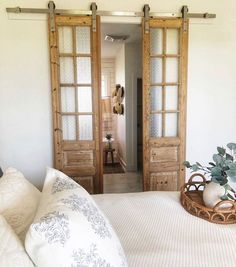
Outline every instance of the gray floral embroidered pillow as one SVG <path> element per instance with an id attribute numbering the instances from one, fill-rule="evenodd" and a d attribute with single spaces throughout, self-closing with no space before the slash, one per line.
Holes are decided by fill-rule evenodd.
<path id="1" fill-rule="evenodd" d="M 109 222 L 88 193 L 88 192 L 66 175 L 54 169 L 48 168 L 41 199 L 37 213 L 33 223 L 30 227 L 26 237 L 25 245 L 28 253 L 37 267 L 49 267 L 53 266 L 70 267 L 84 267 L 88 266 L 99 267 L 128 267 L 125 255 L 119 240 Z"/>

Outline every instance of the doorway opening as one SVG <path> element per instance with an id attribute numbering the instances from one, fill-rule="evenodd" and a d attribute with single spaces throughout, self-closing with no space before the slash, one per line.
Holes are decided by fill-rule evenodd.
<path id="1" fill-rule="evenodd" d="M 135 192 L 142 191 L 142 149 L 143 151 L 142 142 L 142 31 L 141 24 L 115 23 L 101 23 L 101 98 L 102 120 L 103 174 L 103 187 L 104 193 L 116 193 Z"/>

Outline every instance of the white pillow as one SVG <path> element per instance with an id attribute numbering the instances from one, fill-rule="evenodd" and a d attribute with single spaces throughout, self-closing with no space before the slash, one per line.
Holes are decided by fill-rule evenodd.
<path id="1" fill-rule="evenodd" d="M 48 169 L 47 175 L 45 181 L 41 199 L 35 219 L 26 236 L 25 246 L 28 253 L 38 267 L 64 266 L 62 267 L 87 266 L 102 266 L 106 267 L 111 266 L 115 267 L 128 265 L 121 245 L 115 233 L 107 219 L 97 206 L 90 195 L 79 185 L 66 175 L 54 169 Z"/>
<path id="2" fill-rule="evenodd" d="M 13 168 L 8 168 L 0 180 L 0 214 L 2 214 L 22 241 L 24 241 L 25 235 L 28 229 L 34 218 L 38 204 L 40 196 L 39 190 L 26 180 L 22 173 Z"/>
<path id="3" fill-rule="evenodd" d="M 21 242 L 14 232 L 10 225 L 9 226 L 5 219 L 1 214 L 0 216 L 0 266 L 3 267 L 32 267 L 34 266 L 27 254 Z"/>

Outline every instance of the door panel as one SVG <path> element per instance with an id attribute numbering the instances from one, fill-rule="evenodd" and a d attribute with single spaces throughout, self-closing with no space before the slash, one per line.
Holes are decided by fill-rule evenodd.
<path id="1" fill-rule="evenodd" d="M 184 30 L 182 19 L 155 19 L 153 18 L 149 20 L 149 33 L 145 32 L 143 23 L 143 125 L 144 165 L 144 190 L 178 190 L 184 182 L 185 174 L 184 168 L 182 164 L 185 159 L 185 151 L 186 111 L 187 56 L 188 30 Z"/>
<path id="2" fill-rule="evenodd" d="M 99 26 L 100 20 L 97 16 L 97 32 L 92 31 L 92 20 L 91 16 L 55 16 L 56 28 L 55 33 L 49 30 L 50 42 L 52 89 L 54 133 L 54 141 L 55 167 L 60 170 L 71 176 L 91 193 L 97 193 L 102 191 L 100 143 L 100 103 L 100 78 L 99 80 L 100 66 Z"/>

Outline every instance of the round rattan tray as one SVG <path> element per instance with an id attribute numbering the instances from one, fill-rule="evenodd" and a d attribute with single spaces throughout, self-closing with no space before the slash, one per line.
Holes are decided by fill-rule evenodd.
<path id="1" fill-rule="evenodd" d="M 229 200 L 223 200 L 216 204 L 213 208 L 209 208 L 204 205 L 203 198 L 203 191 L 207 182 L 205 178 L 202 174 L 197 173 L 192 175 L 187 183 L 182 187 L 181 192 L 181 198 L 180 198 L 182 206 L 191 214 L 213 223 L 222 224 L 232 224 L 236 223 L 236 202 Z M 226 208 L 222 208 L 223 204 L 227 204 L 230 207 Z M 199 181 L 199 178 L 195 181 L 194 181 L 196 177 L 201 177 L 201 181 Z"/>

